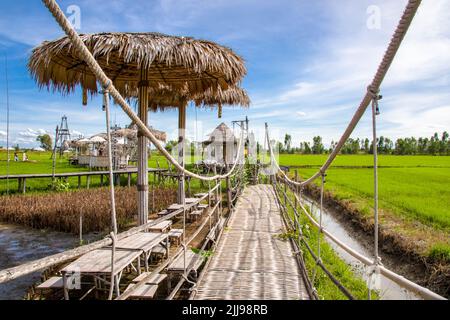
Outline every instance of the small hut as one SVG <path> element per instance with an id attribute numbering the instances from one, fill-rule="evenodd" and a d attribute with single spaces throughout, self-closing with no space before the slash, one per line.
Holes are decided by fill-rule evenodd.
<path id="1" fill-rule="evenodd" d="M 221 166 L 225 166 L 232 165 L 238 151 L 238 140 L 233 132 L 225 123 L 221 123 L 208 135 L 208 139 L 202 143 L 206 150 L 205 162 L 211 164 L 216 164 Z"/>
<path id="2" fill-rule="evenodd" d="M 75 158 L 71 160 L 74 164 L 85 166 L 92 168 L 109 168 L 109 163 L 107 155 L 107 142 L 105 133 L 99 133 L 88 139 L 86 138 L 75 140 L 71 143 L 76 149 L 76 154 Z M 122 129 L 123 128 L 113 128 L 111 133 L 112 141 L 113 168 L 116 170 L 126 168 L 128 167 L 130 161 L 136 161 L 137 147 L 138 137 L 136 125 L 131 125 L 130 127 Z M 163 142 L 166 142 L 166 133 L 161 131 L 150 128 L 155 137 Z"/>

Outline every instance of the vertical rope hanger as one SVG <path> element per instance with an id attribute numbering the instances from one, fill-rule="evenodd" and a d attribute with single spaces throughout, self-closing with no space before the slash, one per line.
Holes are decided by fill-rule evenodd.
<path id="1" fill-rule="evenodd" d="M 368 284 L 368 295 L 369 301 L 371 298 L 371 294 L 373 279 L 374 275 L 377 278 L 380 272 L 379 267 L 381 263 L 381 259 L 379 256 L 379 222 L 378 215 L 379 217 L 378 206 L 378 161 L 377 138 L 377 134 L 376 117 L 380 114 L 378 101 L 382 99 L 382 95 L 379 95 L 379 90 L 375 90 L 369 86 L 368 91 L 372 97 L 372 113 L 373 147 L 374 185 L 374 253 L 374 259 L 373 264 L 369 271 Z"/>

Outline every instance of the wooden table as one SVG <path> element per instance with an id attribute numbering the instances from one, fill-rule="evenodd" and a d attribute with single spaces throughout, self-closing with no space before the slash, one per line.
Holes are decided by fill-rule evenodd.
<path id="1" fill-rule="evenodd" d="M 148 228 L 150 229 L 147 229 L 152 232 L 159 233 L 167 233 L 170 229 L 172 225 L 172 221 L 171 220 L 167 220 Z M 149 223 L 155 220 L 148 220 Z"/>
<path id="2" fill-rule="evenodd" d="M 182 209 L 183 209 L 183 204 L 174 204 L 170 205 L 167 209 L 167 210 L 172 212 L 175 211 Z"/>
<path id="3" fill-rule="evenodd" d="M 98 280 L 106 282 L 107 281 L 100 278 L 111 276 L 111 248 L 102 248 L 87 253 L 65 267 L 61 271 L 63 278 L 63 283 L 64 297 L 67 301 L 69 298 L 68 290 L 69 290 L 68 284 L 69 279 L 72 275 L 77 274 L 81 277 L 81 275 L 90 275 L 94 277 L 94 281 L 96 284 Z M 120 295 L 119 283 L 124 269 L 130 265 L 137 259 L 138 263 L 138 269 L 140 266 L 139 258 L 142 253 L 142 249 L 118 249 L 115 251 L 114 264 L 114 272 L 113 276 L 116 284 L 116 294 Z"/>
<path id="4" fill-rule="evenodd" d="M 162 242 L 166 242 L 167 255 L 168 255 L 169 241 L 168 234 L 160 233 L 139 233 L 120 240 L 116 244 L 116 248 L 114 260 L 114 277 L 116 288 L 116 294 L 120 296 L 120 291 L 119 286 L 123 271 L 127 267 L 131 265 L 136 259 L 137 263 L 137 273 L 141 274 L 141 266 L 140 261 L 141 255 L 144 255 L 145 268 L 148 272 L 148 259 L 153 248 Z M 64 299 L 69 300 L 68 287 L 68 283 L 69 277 L 76 273 L 80 275 L 90 275 L 94 277 L 94 282 L 97 283 L 97 280 L 106 282 L 106 277 L 111 276 L 111 247 L 107 247 L 92 251 L 82 256 L 61 270 L 63 278 Z"/>
<path id="5" fill-rule="evenodd" d="M 169 250 L 169 235 L 166 233 L 157 233 L 147 232 L 145 233 L 138 233 L 136 234 L 118 241 L 116 245 L 116 249 L 130 250 L 134 250 L 138 249 L 141 250 L 144 257 L 144 261 L 145 271 L 148 272 L 148 262 L 152 249 L 165 241 L 166 255 L 168 258 Z M 140 274 L 140 267 L 138 270 L 138 274 Z"/>

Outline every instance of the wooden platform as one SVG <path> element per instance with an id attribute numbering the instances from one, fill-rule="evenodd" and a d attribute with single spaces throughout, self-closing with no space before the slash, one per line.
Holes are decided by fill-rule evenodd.
<path id="1" fill-rule="evenodd" d="M 242 299 L 247 300 L 266 299 L 283 300 L 298 300 L 309 299 L 299 267 L 295 258 L 289 241 L 280 240 L 276 236 L 284 232 L 284 227 L 272 186 L 267 185 L 248 186 L 238 201 L 236 209 L 217 247 L 205 276 L 199 285 L 195 299 L 200 300 Z"/>

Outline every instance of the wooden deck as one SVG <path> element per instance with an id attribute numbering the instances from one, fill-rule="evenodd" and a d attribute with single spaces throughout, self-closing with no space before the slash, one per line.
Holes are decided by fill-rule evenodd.
<path id="1" fill-rule="evenodd" d="M 284 226 L 276 200 L 273 188 L 268 185 L 248 186 L 238 201 L 236 209 L 218 245 L 214 255 L 202 281 L 199 285 L 195 299 L 200 300 L 242 299 L 247 300 L 266 299 L 283 300 L 303 300 L 309 299 L 299 267 L 293 253 L 290 242 L 280 240 L 276 236 L 284 232 Z"/>

